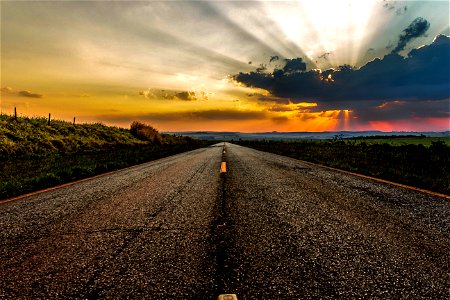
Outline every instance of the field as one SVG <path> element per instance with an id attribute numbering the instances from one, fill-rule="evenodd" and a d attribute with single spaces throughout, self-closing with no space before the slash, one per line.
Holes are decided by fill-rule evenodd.
<path id="1" fill-rule="evenodd" d="M 49 126 L 45 118 L 16 118 L 0 114 L 0 198 L 6 198 L 121 168 L 209 145 L 214 142 L 160 133 L 149 125 L 133 122 L 129 129 L 107 126 L 100 124 L 73 124 L 69 122 L 54 120 Z M 275 140 L 239 141 L 235 143 L 257 149 L 376 177 L 448 194 L 450 194 L 450 137 L 437 138 L 421 136 L 397 137 L 393 136 L 377 137 L 324 140 L 298 140 L 280 141 Z"/>
<path id="2" fill-rule="evenodd" d="M 25 193 L 129 166 L 209 145 L 211 143 L 190 138 L 161 134 L 150 126 L 135 121 L 129 129 L 107 126 L 100 124 L 74 124 L 63 121 L 52 121 L 49 126 L 45 118 L 15 118 L 0 114 L 0 199 L 16 196 Z"/>
<path id="3" fill-rule="evenodd" d="M 431 146 L 433 142 L 442 142 L 446 144 L 446 145 L 450 147 L 450 137 L 439 137 L 441 138 L 433 137 L 420 136 L 402 137 L 404 136 L 396 137 L 386 137 L 382 138 L 378 137 L 367 137 L 350 139 L 358 143 L 362 143 L 363 142 L 367 144 L 382 144 L 386 143 L 392 146 L 411 145 L 422 145 L 426 147 Z"/>
<path id="4" fill-rule="evenodd" d="M 278 154 L 358 173 L 443 193 L 450 194 L 450 147 L 447 140 L 420 138 L 412 138 L 398 139 L 386 138 L 366 139 L 351 140 L 293 141 L 239 141 L 238 144 L 260 150 Z"/>

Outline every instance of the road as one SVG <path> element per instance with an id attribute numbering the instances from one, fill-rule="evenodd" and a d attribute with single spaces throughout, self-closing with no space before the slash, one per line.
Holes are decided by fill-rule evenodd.
<path id="1" fill-rule="evenodd" d="M 444 198 L 336 171 L 284 157 L 226 143 L 224 153 L 222 144 L 169 157 L 14 201 L 0 204 L 0 299 L 215 299 L 221 293 L 236 293 L 239 299 L 347 299 L 351 298 L 448 299 L 450 283 L 450 201 Z M 219 173 L 222 160 L 226 162 L 227 174 Z"/>

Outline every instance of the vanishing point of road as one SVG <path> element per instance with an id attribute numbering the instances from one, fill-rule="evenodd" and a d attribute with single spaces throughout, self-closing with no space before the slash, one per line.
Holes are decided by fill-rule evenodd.
<path id="1" fill-rule="evenodd" d="M 12 201 L 0 203 L 0 299 L 217 299 L 218 294 L 235 294 L 240 299 L 450 299 L 450 200 L 445 198 L 337 171 L 281 156 L 258 151 L 228 143 L 221 144 L 176 155 Z"/>

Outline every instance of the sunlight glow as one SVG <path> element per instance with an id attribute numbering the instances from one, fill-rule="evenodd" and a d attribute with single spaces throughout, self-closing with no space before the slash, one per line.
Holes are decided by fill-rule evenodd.
<path id="1" fill-rule="evenodd" d="M 294 42 L 308 57 L 311 61 L 315 62 L 317 66 L 337 66 L 344 63 L 356 64 L 361 53 L 360 53 L 367 25 L 371 17 L 376 0 L 344 0 L 340 1 L 326 0 L 317 0 L 313 1 L 299 0 L 296 8 L 288 7 L 279 5 L 275 7 L 267 5 L 267 14 L 280 26 L 287 38 Z"/>
<path id="2" fill-rule="evenodd" d="M 343 130 L 350 130 L 350 112 L 352 111 L 348 110 L 343 110 L 344 114 L 344 123 Z"/>

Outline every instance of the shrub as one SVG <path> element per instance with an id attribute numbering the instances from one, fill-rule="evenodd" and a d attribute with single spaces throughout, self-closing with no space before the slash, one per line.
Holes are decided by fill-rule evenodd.
<path id="1" fill-rule="evenodd" d="M 162 137 L 158 131 L 151 126 L 143 123 L 142 122 L 135 121 L 131 123 L 130 130 L 130 131 L 133 136 L 141 140 L 148 141 L 149 141 L 160 144 L 162 141 Z"/>

